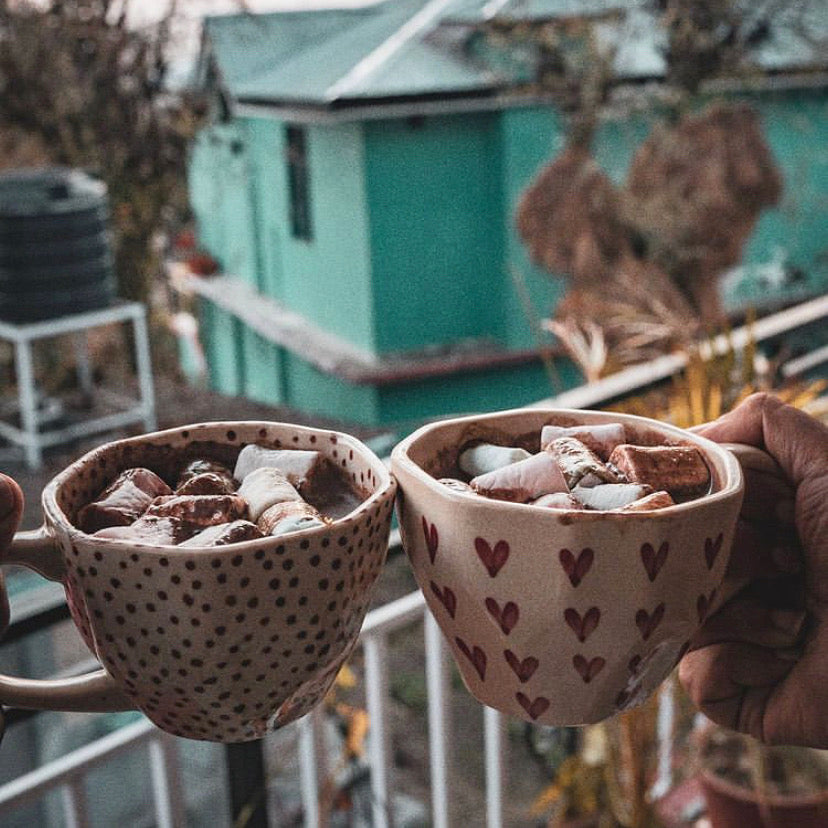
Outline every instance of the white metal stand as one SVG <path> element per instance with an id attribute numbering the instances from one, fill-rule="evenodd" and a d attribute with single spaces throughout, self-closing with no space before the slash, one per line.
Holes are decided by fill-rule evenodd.
<path id="1" fill-rule="evenodd" d="M 0 436 L 15 445 L 22 447 L 26 464 L 33 469 L 41 467 L 43 448 L 97 433 L 107 431 L 140 421 L 148 432 L 156 428 L 154 389 L 145 310 L 143 303 L 123 302 L 104 309 L 22 324 L 0 321 L 0 339 L 14 345 L 20 417 L 20 427 L 0 418 Z M 35 340 L 72 334 L 78 381 L 83 393 L 90 397 L 94 393 L 120 409 L 114 413 L 94 417 L 59 428 L 41 430 L 37 408 L 32 352 Z M 133 328 L 139 395 L 137 399 L 102 389 L 94 390 L 87 346 L 88 330 L 114 323 L 131 323 Z"/>

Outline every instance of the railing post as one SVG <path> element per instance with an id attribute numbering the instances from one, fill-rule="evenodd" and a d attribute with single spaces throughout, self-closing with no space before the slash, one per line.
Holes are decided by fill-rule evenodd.
<path id="1" fill-rule="evenodd" d="M 303 806 L 305 828 L 322 828 L 319 794 L 319 783 L 320 777 L 324 778 L 327 771 L 327 756 L 325 750 L 323 728 L 324 714 L 321 708 L 317 708 L 298 721 L 299 737 L 299 750 L 301 793 Z"/>
<path id="2" fill-rule="evenodd" d="M 365 636 L 364 643 L 366 678 L 366 700 L 370 726 L 369 752 L 370 756 L 373 828 L 389 828 L 393 823 L 389 791 L 390 787 L 389 740 L 385 720 L 385 701 L 388 689 L 387 672 L 387 649 L 384 633 L 373 632 Z"/>
<path id="3" fill-rule="evenodd" d="M 658 692 L 657 744 L 658 748 L 658 755 L 656 779 L 650 791 L 651 797 L 656 800 L 662 797 L 670 790 L 673 780 L 672 768 L 675 715 L 675 675 L 665 681 Z"/>
<path id="4" fill-rule="evenodd" d="M 486 800 L 487 828 L 503 828 L 503 776 L 504 768 L 502 759 L 504 747 L 503 732 L 503 718 L 500 713 L 489 707 L 484 707 L 485 772 L 486 776 Z"/>
<path id="5" fill-rule="evenodd" d="M 60 790 L 64 820 L 66 828 L 89 828 L 90 824 L 88 816 L 87 798 L 83 778 L 76 776 L 61 785 Z"/>
<path id="6" fill-rule="evenodd" d="M 159 733 L 158 737 L 151 739 L 148 746 L 153 797 L 158 828 L 178 828 L 185 824 L 185 810 L 182 799 L 182 790 L 175 744 L 170 737 Z"/>
<path id="7" fill-rule="evenodd" d="M 263 753 L 261 740 L 225 745 L 225 752 L 230 794 L 231 814 L 232 825 L 242 816 L 245 828 L 268 828 L 267 811 L 267 795 Z"/>
<path id="8" fill-rule="evenodd" d="M 425 610 L 425 642 L 430 768 L 431 791 L 433 824 L 434 828 L 448 828 L 449 823 L 448 806 L 448 771 L 449 765 L 447 751 L 449 742 L 448 731 L 450 724 L 448 713 L 448 705 L 450 688 L 445 645 L 439 626 L 430 612 Z"/>

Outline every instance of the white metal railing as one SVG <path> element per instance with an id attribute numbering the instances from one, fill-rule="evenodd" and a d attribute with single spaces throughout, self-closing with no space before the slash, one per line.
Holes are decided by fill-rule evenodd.
<path id="1" fill-rule="evenodd" d="M 25 805 L 55 790 L 60 791 L 66 828 L 84 828 L 90 824 L 84 784 L 85 777 L 92 770 L 118 755 L 147 747 L 155 817 L 158 828 L 179 828 L 185 824 L 184 809 L 179 780 L 179 767 L 174 737 L 159 730 L 146 718 L 118 730 L 18 778 L 0 787 L 0 811 Z"/>
<path id="2" fill-rule="evenodd" d="M 449 684 L 448 653 L 439 628 L 427 608 L 422 594 L 417 591 L 367 613 L 359 639 L 364 650 L 366 698 L 371 730 L 368 759 L 375 828 L 392 826 L 393 763 L 389 757 L 389 735 L 386 718 L 388 689 L 386 649 L 389 634 L 424 620 L 432 822 L 435 828 L 449 828 L 448 796 Z M 53 761 L 0 787 L 0 810 L 26 804 L 56 789 L 61 792 L 66 826 L 81 828 L 89 823 L 83 780 L 89 771 L 115 755 L 147 747 L 154 805 L 158 828 L 176 828 L 185 824 L 175 740 L 144 719 Z M 646 366 L 636 366 L 597 383 L 568 392 L 539 404 L 572 407 L 591 407 L 673 375 L 686 364 L 679 354 L 658 358 Z M 322 828 L 319 801 L 320 780 L 325 779 L 327 758 L 322 730 L 322 714 L 318 709 L 297 723 L 302 799 L 306 828 Z M 483 707 L 486 814 L 486 828 L 503 828 L 504 777 L 504 718 L 496 711 Z M 828 295 L 760 320 L 751 329 L 737 328 L 728 340 L 713 341 L 714 350 L 724 349 L 730 341 L 738 348 L 752 337 L 756 342 L 828 317 Z M 670 782 L 672 711 L 670 704 L 671 694 L 664 693 L 659 716 L 659 773 L 653 792 L 664 793 Z M 825 347 L 792 362 L 782 375 L 794 375 L 828 358 Z M 392 533 L 390 547 L 400 546 L 399 532 Z"/>

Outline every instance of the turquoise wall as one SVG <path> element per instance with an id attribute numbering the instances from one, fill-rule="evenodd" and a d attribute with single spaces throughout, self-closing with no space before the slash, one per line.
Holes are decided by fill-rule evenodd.
<path id="1" fill-rule="evenodd" d="M 244 396 L 256 401 L 273 405 L 289 404 L 289 399 L 287 391 L 284 364 L 284 350 L 265 339 L 245 325 L 241 325 L 241 340 L 240 367 L 242 392 Z"/>
<path id="2" fill-rule="evenodd" d="M 284 130 L 278 129 L 278 152 L 281 186 L 271 197 L 281 199 L 284 219 L 281 225 L 282 265 L 285 304 L 326 330 L 368 350 L 374 349 L 374 323 L 371 290 L 368 221 L 368 209 L 364 188 L 362 127 L 356 124 L 333 126 L 308 126 L 307 131 L 307 147 L 310 178 L 313 241 L 307 242 L 293 238 L 290 232 L 284 152 Z"/>
<path id="3" fill-rule="evenodd" d="M 342 420 L 372 425 L 380 422 L 377 403 L 377 391 L 373 386 L 351 384 L 331 375 L 319 371 L 296 355 L 285 351 L 286 392 L 288 404 L 305 412 L 315 413 Z"/>
<path id="4" fill-rule="evenodd" d="M 201 324 L 201 335 L 207 363 L 210 386 L 217 391 L 229 395 L 237 395 L 243 393 L 244 383 L 243 376 L 242 333 L 243 327 L 240 321 L 216 307 L 212 302 L 201 300 L 199 305 Z"/>
<path id="5" fill-rule="evenodd" d="M 509 347 L 518 349 L 537 347 L 539 335 L 532 327 L 541 319 L 549 315 L 563 292 L 562 284 L 532 264 L 515 229 L 514 218 L 521 194 L 551 157 L 563 147 L 564 125 L 559 113 L 547 107 L 528 107 L 501 111 L 500 116 L 504 209 L 500 218 L 506 234 L 504 286 L 505 300 L 501 311 L 504 325 L 504 343 Z"/>
<path id="6" fill-rule="evenodd" d="M 253 197 L 253 183 L 256 178 L 246 137 L 246 123 L 241 121 L 228 124 L 214 125 L 200 132 L 191 150 L 189 185 L 191 206 L 196 217 L 199 240 L 220 263 L 224 272 L 240 277 L 255 286 L 260 286 L 260 275 L 257 257 L 258 243 Z"/>
<path id="7" fill-rule="evenodd" d="M 263 119 L 241 119 L 228 126 L 220 125 L 203 129 L 194 145 L 190 166 L 190 194 L 201 241 L 220 262 L 226 273 L 242 276 L 263 291 L 324 329 L 370 351 L 374 341 L 366 201 L 364 192 L 362 128 L 358 125 L 307 127 L 307 145 L 313 238 L 306 242 L 291 235 L 284 123 Z"/>
<path id="8" fill-rule="evenodd" d="M 379 402 L 378 423 L 403 427 L 409 427 L 426 418 L 480 412 L 522 406 L 552 395 L 555 391 L 541 362 L 533 362 L 524 365 L 420 380 L 415 383 L 385 386 L 379 388 Z M 557 360 L 556 369 L 566 387 L 572 387 L 581 381 L 577 371 L 568 360 Z"/>
<path id="9" fill-rule="evenodd" d="M 808 275 L 810 283 L 822 285 L 828 290 L 828 90 L 760 94 L 747 99 L 759 110 L 767 139 L 784 179 L 783 196 L 778 206 L 763 213 L 746 249 L 745 259 L 748 264 L 764 263 L 780 257 L 792 265 L 802 268 Z"/>
<path id="10" fill-rule="evenodd" d="M 379 353 L 417 349 L 470 337 L 501 337 L 503 290 L 503 214 L 500 175 L 500 144 L 497 113 L 365 123 L 365 180 L 370 221 L 376 349 Z"/>

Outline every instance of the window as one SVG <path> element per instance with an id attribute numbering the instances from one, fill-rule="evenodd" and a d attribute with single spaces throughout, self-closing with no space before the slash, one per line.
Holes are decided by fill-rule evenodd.
<path id="1" fill-rule="evenodd" d="M 286 130 L 288 179 L 289 191 L 291 232 L 294 237 L 307 241 L 311 241 L 313 237 L 311 218 L 309 176 L 306 146 L 306 134 L 303 128 L 295 126 L 288 126 Z"/>

